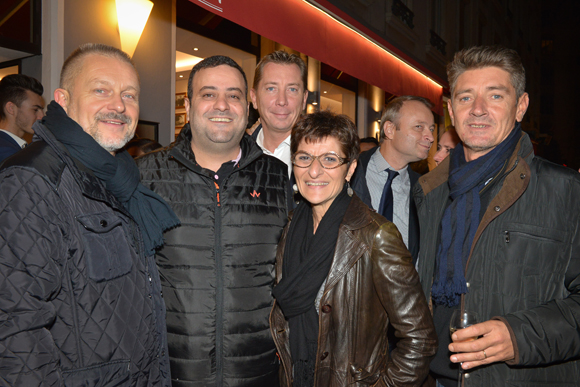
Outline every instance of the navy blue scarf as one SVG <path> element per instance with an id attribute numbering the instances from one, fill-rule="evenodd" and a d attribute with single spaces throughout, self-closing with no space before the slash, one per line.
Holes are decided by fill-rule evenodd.
<path id="1" fill-rule="evenodd" d="M 449 185 L 451 202 L 444 212 L 441 224 L 441 241 L 437 251 L 435 274 L 432 290 L 432 296 L 434 304 L 452 307 L 459 304 L 461 295 L 467 293 L 467 288 L 464 270 L 480 220 L 480 191 L 485 187 L 486 183 L 497 175 L 512 154 L 521 136 L 521 124 L 517 121 L 515 127 L 505 140 L 488 153 L 470 162 L 466 162 L 463 147 L 460 143 L 450 155 Z"/>
<path id="2" fill-rule="evenodd" d="M 163 231 L 179 225 L 180 221 L 164 200 L 158 195 L 141 184 L 138 168 L 129 154 L 125 151 L 119 152 L 114 156 L 103 148 L 73 120 L 66 113 L 58 103 L 53 101 L 48 105 L 46 115 L 42 121 L 45 127 L 65 146 L 72 156 L 92 171 L 105 185 L 106 189 L 112 193 L 123 205 L 137 223 L 141 232 L 147 254 L 153 254 L 156 248 L 163 244 Z"/>

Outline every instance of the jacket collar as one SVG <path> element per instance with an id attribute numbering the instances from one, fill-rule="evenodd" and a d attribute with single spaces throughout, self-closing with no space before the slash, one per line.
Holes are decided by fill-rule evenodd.
<path id="1" fill-rule="evenodd" d="M 72 157 L 66 146 L 56 139 L 54 135 L 38 120 L 33 126 L 35 133 L 34 140 L 40 139 L 46 142 L 54 151 L 57 155 L 68 167 L 72 175 L 83 194 L 95 200 L 103 201 L 108 203 L 114 208 L 128 215 L 127 211 L 118 201 L 113 194 L 107 191 L 103 183 L 83 164 L 78 160 Z"/>
<path id="2" fill-rule="evenodd" d="M 182 129 L 176 141 L 170 145 L 169 155 L 176 159 L 189 169 L 197 173 L 210 176 L 209 174 L 202 172 L 205 170 L 195 161 L 195 155 L 191 148 L 191 142 L 192 138 L 190 125 L 188 122 Z M 260 157 L 263 153 L 261 149 L 249 135 L 244 134 L 240 143 L 242 154 L 239 164 L 240 169 L 245 167 Z"/>
<path id="3" fill-rule="evenodd" d="M 418 181 L 423 190 L 423 194 L 426 195 L 430 192 L 448 181 L 449 173 L 450 157 L 448 157 L 440 163 L 441 164 L 428 173 L 420 177 Z M 517 159 L 520 158 L 524 159 L 529 164 L 534 156 L 532 143 L 528 135 L 523 131 L 521 137 L 517 145 L 508 162 L 508 171 L 512 169 Z"/>

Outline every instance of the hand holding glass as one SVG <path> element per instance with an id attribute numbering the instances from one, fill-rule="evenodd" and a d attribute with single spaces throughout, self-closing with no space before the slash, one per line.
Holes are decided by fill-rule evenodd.
<path id="1" fill-rule="evenodd" d="M 451 335 L 457 330 L 466 328 L 479 322 L 477 314 L 474 312 L 469 312 L 471 311 L 456 309 L 453 313 L 450 322 L 450 327 L 449 325 Z M 460 387 L 463 375 L 463 370 L 460 364 L 459 370 L 458 385 Z M 462 341 L 472 341 L 477 339 L 477 337 L 473 337 Z"/>

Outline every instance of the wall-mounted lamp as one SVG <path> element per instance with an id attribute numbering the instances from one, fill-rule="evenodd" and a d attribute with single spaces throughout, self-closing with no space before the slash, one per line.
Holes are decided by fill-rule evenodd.
<path id="1" fill-rule="evenodd" d="M 319 97 L 319 91 L 311 92 L 313 91 L 308 91 L 307 104 L 318 105 Z"/>
<path id="2" fill-rule="evenodd" d="M 122 50 L 132 57 L 149 16 L 153 5 L 152 1 L 146 0 L 116 0 L 116 5 L 119 30 Z"/>

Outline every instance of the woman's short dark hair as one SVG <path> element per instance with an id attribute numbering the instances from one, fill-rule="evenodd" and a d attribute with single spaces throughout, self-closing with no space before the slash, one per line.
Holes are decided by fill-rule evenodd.
<path id="1" fill-rule="evenodd" d="M 291 135 L 291 153 L 296 154 L 299 145 L 303 140 L 307 143 L 315 143 L 323 140 L 328 137 L 333 137 L 340 143 L 341 149 L 346 158 L 350 158 L 350 162 L 357 159 L 359 155 L 359 139 L 356 126 L 348 116 L 340 114 L 336 114 L 330 111 L 326 110 L 302 116 L 294 126 Z"/>

